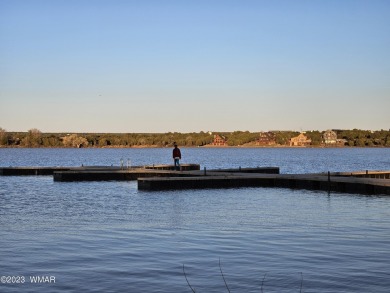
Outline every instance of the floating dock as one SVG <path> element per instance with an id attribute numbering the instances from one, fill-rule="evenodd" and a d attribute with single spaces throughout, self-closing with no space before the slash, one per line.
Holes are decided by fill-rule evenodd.
<path id="1" fill-rule="evenodd" d="M 173 165 L 156 165 L 141 167 L 135 167 L 126 169 L 106 170 L 91 169 L 79 170 L 53 171 L 54 181 L 66 182 L 75 181 L 106 181 L 110 180 L 119 181 L 125 181 L 136 180 L 139 178 L 159 178 L 163 177 L 165 178 L 198 177 L 204 175 L 205 173 L 223 175 L 222 173 L 241 172 L 246 175 L 246 170 L 250 173 L 266 173 L 279 174 L 279 168 L 275 167 L 253 168 L 235 169 L 219 170 L 212 170 L 208 171 L 204 170 L 200 170 L 200 165 L 194 164 L 181 164 L 181 171 L 176 171 Z"/>
<path id="2" fill-rule="evenodd" d="M 175 171 L 174 165 L 160 165 L 134 166 L 130 168 L 113 166 L 52 167 L 0 167 L 0 175 L 6 176 L 51 175 L 56 182 L 97 181 L 121 181 L 138 180 L 138 190 L 146 190 L 150 191 L 159 190 L 203 189 L 222 188 L 257 187 L 270 187 L 300 189 L 319 190 L 331 192 L 337 192 L 365 194 L 377 194 L 390 195 L 390 171 L 369 171 L 321 173 L 315 174 L 280 174 L 278 167 L 237 168 L 227 169 L 201 170 L 199 164 L 181 164 L 181 171 Z"/>
<path id="3" fill-rule="evenodd" d="M 227 174 L 223 176 L 206 176 L 175 178 L 138 178 L 138 190 L 148 190 L 191 189 L 198 189 L 252 187 L 273 187 L 297 189 L 319 190 L 331 192 L 356 193 L 361 194 L 383 194 L 390 195 L 390 180 L 386 179 L 361 178 L 351 177 L 332 176 L 309 174 L 296 175 L 278 174 L 259 174 L 231 175 Z M 390 171 L 386 173 L 390 174 Z"/>
<path id="4" fill-rule="evenodd" d="M 151 170 L 170 170 L 172 171 L 176 168 L 172 165 L 165 165 L 161 164 L 159 165 L 155 165 L 135 166 L 131 167 L 109 166 L 91 166 L 69 167 L 43 167 L 39 166 L 17 167 L 0 167 L 0 176 L 34 176 L 32 175 L 41 176 L 48 176 L 63 172 L 70 172 L 70 174 L 74 174 L 75 181 L 83 181 L 84 174 L 93 173 L 97 174 L 102 173 L 108 173 L 106 174 L 114 173 L 118 173 L 131 172 L 135 170 L 144 170 L 143 175 L 147 172 L 154 172 Z M 181 164 L 181 170 L 186 171 L 191 171 L 200 170 L 200 164 Z M 95 181 L 103 180 L 97 176 Z M 113 177 L 114 179 L 107 179 L 110 180 L 115 180 L 115 174 Z M 81 176 L 77 176 L 78 173 Z M 89 178 L 91 176 L 85 176 Z M 85 180 L 89 181 L 88 179 Z"/>
<path id="5" fill-rule="evenodd" d="M 53 175 L 55 171 L 65 171 L 73 169 L 77 169 L 79 168 L 65 167 L 1 167 L 0 170 L 0 175 L 5 176 L 30 176 L 34 175 L 41 176 Z"/>

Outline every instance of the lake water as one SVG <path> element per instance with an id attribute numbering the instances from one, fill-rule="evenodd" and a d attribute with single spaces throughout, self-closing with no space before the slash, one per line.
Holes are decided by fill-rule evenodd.
<path id="1" fill-rule="evenodd" d="M 0 292 L 192 292 L 187 280 L 196 292 L 230 292 L 239 292 L 390 292 L 390 196 L 369 196 L 273 188 L 253 188 L 151 192 L 138 191 L 136 182 L 54 182 L 51 176 L 0 177 L 0 276 L 5 276 L 0 284 Z M 203 148 L 182 148 L 183 163 L 198 163 L 208 168 L 279 166 L 282 173 L 294 173 L 390 169 L 390 149 L 342 148 L 338 149 L 244 148 L 207 149 Z M 51 166 L 120 165 L 120 159 L 135 165 L 171 163 L 171 149 L 0 149 L 0 166 Z M 32 283 L 30 277 L 45 276 L 46 283 Z M 24 283 L 7 284 L 8 281 L 21 281 L 24 277 Z"/>

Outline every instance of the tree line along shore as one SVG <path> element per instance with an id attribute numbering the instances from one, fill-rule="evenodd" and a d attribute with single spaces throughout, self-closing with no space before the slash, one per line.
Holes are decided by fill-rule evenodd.
<path id="1" fill-rule="evenodd" d="M 175 141 L 181 147 L 211 147 L 216 146 L 225 147 L 257 147 L 276 147 L 293 146 L 292 142 L 297 136 L 302 135 L 306 138 L 306 143 L 298 146 L 315 147 L 334 146 L 341 147 L 345 146 L 354 147 L 390 147 L 390 130 L 380 130 L 376 131 L 355 129 L 351 130 L 333 130 L 329 132 L 337 137 L 337 143 L 326 143 L 326 131 L 307 131 L 302 133 L 295 131 L 279 131 L 257 132 L 242 131 L 226 132 L 202 132 L 181 133 L 177 132 L 159 133 L 44 133 L 37 129 L 31 129 L 26 132 L 8 132 L 4 129 L 0 128 L 0 147 L 24 147 L 28 148 L 51 147 L 94 147 L 98 148 L 107 147 L 129 147 L 171 147 Z"/>

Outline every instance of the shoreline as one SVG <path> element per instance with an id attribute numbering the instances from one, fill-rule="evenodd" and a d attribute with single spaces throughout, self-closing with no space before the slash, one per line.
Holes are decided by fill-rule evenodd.
<path id="1" fill-rule="evenodd" d="M 178 146 L 181 148 L 198 148 L 217 149 L 248 148 L 282 148 L 305 149 L 321 148 L 326 149 L 335 148 L 339 149 L 344 148 L 364 148 L 377 149 L 390 148 L 389 146 L 289 146 L 285 145 L 265 146 L 248 145 L 236 146 L 215 146 L 211 145 L 197 146 Z M 146 145 L 141 146 L 111 146 L 95 147 L 97 146 L 89 147 L 82 147 L 78 149 L 154 149 L 156 148 L 169 149 L 174 147 L 172 146 L 166 146 Z M 62 147 L 58 146 L 48 147 L 36 147 L 14 146 L 0 146 L 0 149 L 76 149 L 78 148 L 72 147 Z"/>

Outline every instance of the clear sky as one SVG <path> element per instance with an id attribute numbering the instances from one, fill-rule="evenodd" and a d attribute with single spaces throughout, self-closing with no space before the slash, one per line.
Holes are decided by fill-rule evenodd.
<path id="1" fill-rule="evenodd" d="M 298 130 L 354 129 L 390 129 L 390 1 L 368 0 L 310 0 L 302 1 L 254 0 L 198 0 L 194 1 L 144 0 L 93 0 L 0 0 L 0 126 L 8 131 L 26 131 L 35 127 L 44 132 L 157 132 Z"/>

